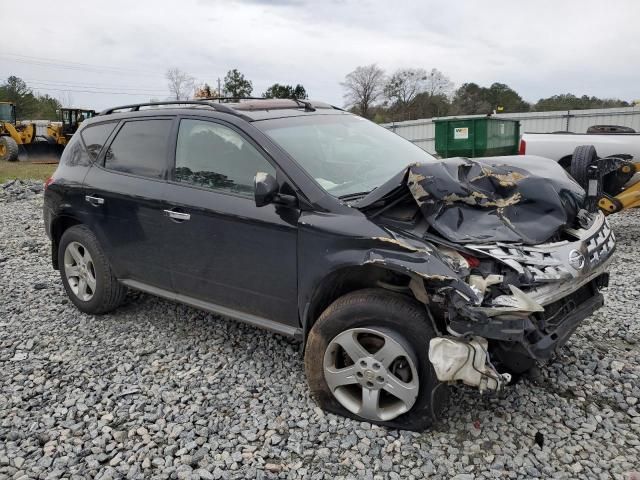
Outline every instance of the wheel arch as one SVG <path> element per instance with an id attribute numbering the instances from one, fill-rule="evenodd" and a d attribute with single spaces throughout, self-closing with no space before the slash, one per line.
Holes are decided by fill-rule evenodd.
<path id="1" fill-rule="evenodd" d="M 54 219 L 51 226 L 51 240 L 52 246 L 51 253 L 52 267 L 57 270 L 59 269 L 58 254 L 58 247 L 63 234 L 67 230 L 73 226 L 82 224 L 81 220 L 69 215 L 61 215 Z"/>
<path id="2" fill-rule="evenodd" d="M 571 155 L 573 154 L 562 157 L 558 162 L 558 164 L 564 168 L 567 172 L 571 172 L 570 171 L 573 155 Z"/>
<path id="3" fill-rule="evenodd" d="M 405 294 L 410 298 L 417 299 L 410 287 L 411 280 L 415 278 L 422 283 L 422 279 L 405 270 L 389 265 L 382 266 L 367 264 L 343 266 L 329 273 L 319 282 L 305 307 L 302 320 L 303 336 L 303 342 L 306 343 L 308 333 L 323 311 L 339 298 L 354 291 L 370 288 L 380 288 L 399 293 Z"/>

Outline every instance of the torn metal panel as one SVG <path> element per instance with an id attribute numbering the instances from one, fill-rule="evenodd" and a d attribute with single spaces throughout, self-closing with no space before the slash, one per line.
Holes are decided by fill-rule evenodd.
<path id="1" fill-rule="evenodd" d="M 484 296 L 486 291 L 491 286 L 500 284 L 505 280 L 503 275 L 490 274 L 485 277 L 478 275 L 469 275 L 468 282 L 472 289 L 476 290 L 480 294 L 478 295 Z"/>
<path id="2" fill-rule="evenodd" d="M 503 307 L 500 312 L 505 313 L 510 311 L 531 313 L 544 311 L 544 307 L 538 303 L 535 299 L 513 285 L 509 285 L 511 295 L 502 295 L 494 298 L 492 304 L 497 307 Z"/>
<path id="3" fill-rule="evenodd" d="M 526 244 L 538 244 L 549 240 L 562 227 L 572 226 L 585 199 L 585 192 L 556 162 L 539 157 L 529 156 L 466 159 L 462 158 L 452 158 L 430 163 L 409 165 L 403 173 L 397 175 L 358 202 L 355 206 L 364 210 L 383 202 L 399 189 L 407 187 L 430 226 L 448 240 L 458 243 L 487 242 L 518 242 Z"/>
<path id="4" fill-rule="evenodd" d="M 527 244 L 537 244 L 548 240 L 562 227 L 572 224 L 583 202 L 584 192 L 556 162 L 540 158 L 523 156 L 470 159 L 457 158 L 444 160 L 438 163 L 410 166 L 409 178 L 421 178 L 417 183 L 428 195 L 415 198 L 430 225 L 449 240 L 464 243 L 479 241 L 521 242 Z"/>
<path id="5" fill-rule="evenodd" d="M 423 304 L 427 305 L 429 301 L 429 297 L 425 287 L 423 281 L 413 277 L 412 278 L 409 284 L 409 287 L 415 298 Z"/>
<path id="6" fill-rule="evenodd" d="M 531 156 L 514 159 L 453 159 L 431 164 L 411 165 L 352 206 L 337 226 L 335 216 L 304 211 L 301 216 L 300 242 L 306 247 L 299 266 L 306 273 L 300 286 L 305 303 L 318 297 L 315 291 L 327 291 L 321 282 L 326 273 L 358 266 L 373 277 L 382 270 L 402 274 L 394 279 L 409 277 L 408 283 L 389 284 L 385 287 L 410 293 L 431 310 L 440 330 L 468 339 L 473 336 L 489 339 L 489 351 L 497 345 L 507 345 L 529 359 L 546 360 L 566 339 L 578 322 L 602 304 L 598 289 L 604 286 L 608 262 L 615 247 L 615 239 L 602 214 L 590 214 L 580 208 L 584 193 L 556 164 L 538 158 L 539 165 L 526 169 L 521 167 L 524 160 L 532 162 Z"/>
<path id="7" fill-rule="evenodd" d="M 452 290 L 464 295 L 467 300 L 479 305 L 481 298 L 469 285 L 460 278 L 458 274 L 454 271 L 436 255 L 422 256 L 417 256 L 413 254 L 404 254 L 381 249 L 371 249 L 366 252 L 362 265 L 369 265 L 373 264 L 406 274 L 413 278 L 419 278 L 426 282 L 432 288 L 438 290 Z"/>
<path id="8" fill-rule="evenodd" d="M 413 172 L 411 168 L 410 168 L 408 173 L 407 184 L 413 196 L 418 202 L 425 201 L 429 194 L 421 184 L 428 179 L 424 175 L 417 173 Z"/>
<path id="9" fill-rule="evenodd" d="M 413 252 L 420 252 L 429 253 L 431 250 L 421 241 L 422 245 L 418 246 L 411 245 L 406 241 L 400 240 L 395 237 L 391 232 L 389 237 L 371 237 L 374 241 L 386 243 L 394 245 L 401 249 Z"/>

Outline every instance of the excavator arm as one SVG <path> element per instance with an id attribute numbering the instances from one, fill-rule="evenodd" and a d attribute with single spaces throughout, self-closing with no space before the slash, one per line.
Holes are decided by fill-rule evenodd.
<path id="1" fill-rule="evenodd" d="M 625 209 L 640 207 L 640 180 L 623 189 L 620 193 L 612 197 L 605 193 L 598 199 L 598 205 L 601 210 L 607 214 L 618 212 Z M 630 165 L 625 165 L 620 169 L 625 173 L 632 172 L 635 174 L 640 173 L 640 163 L 634 163 Z"/>
<path id="2" fill-rule="evenodd" d="M 21 127 L 17 127 L 11 123 L 5 122 L 0 124 L 3 130 L 19 145 L 25 145 L 29 144 L 33 141 L 35 134 L 35 126 L 32 124 L 26 125 Z"/>

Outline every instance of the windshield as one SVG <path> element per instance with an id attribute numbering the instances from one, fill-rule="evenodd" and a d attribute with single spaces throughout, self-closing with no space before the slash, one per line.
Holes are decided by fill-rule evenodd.
<path id="1" fill-rule="evenodd" d="M 335 196 L 340 197 L 369 192 L 381 185 L 410 164 L 436 161 L 434 157 L 408 141 L 388 130 L 358 116 L 347 114 L 319 115 L 301 116 L 260 121 L 254 123 L 294 158 L 326 191 Z"/>

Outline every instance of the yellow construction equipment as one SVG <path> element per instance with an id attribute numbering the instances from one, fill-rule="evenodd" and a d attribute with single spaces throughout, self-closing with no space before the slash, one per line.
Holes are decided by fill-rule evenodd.
<path id="1" fill-rule="evenodd" d="M 585 190 L 587 194 L 587 203 L 594 209 L 599 208 L 606 214 L 616 213 L 626 209 L 640 207 L 640 162 L 636 162 L 630 154 L 620 154 L 599 158 L 593 145 L 577 146 L 573 154 L 571 165 L 571 174 L 574 178 Z"/>
<path id="2" fill-rule="evenodd" d="M 81 122 L 95 115 L 95 111 L 91 110 L 63 108 L 59 110 L 60 122 L 50 122 L 40 125 L 33 121 L 17 123 L 15 103 L 9 102 L 0 102 L 0 161 L 16 161 L 21 150 L 28 152 L 32 147 L 43 146 L 59 150 L 65 146 Z"/>
<path id="3" fill-rule="evenodd" d="M 625 209 L 640 207 L 640 181 L 638 181 L 623 189 L 623 190 L 613 197 L 606 194 L 601 195 L 598 201 L 599 208 L 607 214 L 618 212 Z M 634 174 L 640 174 L 640 163 L 634 163 L 630 165 L 625 165 L 620 169 L 624 172 L 631 172 Z"/>
<path id="4" fill-rule="evenodd" d="M 95 110 L 91 110 L 75 108 L 61 108 L 59 111 L 59 118 L 62 125 L 61 132 L 65 139 L 64 146 L 66 143 L 77 130 L 80 124 L 84 121 L 96 115 Z"/>

